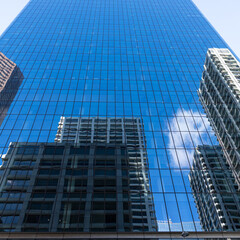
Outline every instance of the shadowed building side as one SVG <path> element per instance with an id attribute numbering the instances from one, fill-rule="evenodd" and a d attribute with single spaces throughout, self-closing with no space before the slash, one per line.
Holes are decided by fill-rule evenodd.
<path id="1" fill-rule="evenodd" d="M 1 180 L 0 209 L 0 231 L 47 232 L 90 232 L 111 232 L 118 231 L 123 232 L 133 231 L 133 221 L 132 217 L 133 211 L 130 196 L 130 189 L 129 180 L 130 176 L 128 156 L 126 154 L 126 147 L 123 145 L 113 146 L 109 144 L 105 145 L 83 144 L 81 147 L 66 143 L 11 143 L 7 154 L 3 159 L 3 176 Z M 144 227 L 138 229 L 143 231 Z"/>

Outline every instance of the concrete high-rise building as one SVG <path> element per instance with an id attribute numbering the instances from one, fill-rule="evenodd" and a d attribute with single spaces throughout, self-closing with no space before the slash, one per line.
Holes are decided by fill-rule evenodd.
<path id="1" fill-rule="evenodd" d="M 221 146 L 224 154 L 233 173 L 235 180 L 240 188 L 240 101 L 240 64 L 230 51 L 227 49 L 218 49 L 214 48 L 208 50 L 204 66 L 204 70 L 200 86 L 199 93 L 200 100 Z"/>
<path id="2" fill-rule="evenodd" d="M 16 64 L 9 59 L 2 53 L 0 51 L 0 126 L 7 114 L 9 108 L 22 82 L 24 77 L 22 73 Z"/>
<path id="3" fill-rule="evenodd" d="M 0 230 L 9 229 L 13 231 L 35 232 L 44 231 L 54 232 L 61 231 L 97 232 L 116 231 L 120 232 L 139 231 L 157 231 L 157 224 L 152 194 L 151 194 L 148 170 L 148 161 L 144 145 L 143 127 L 139 119 L 98 119 L 64 118 L 60 120 L 59 129 L 63 127 L 62 136 L 60 143 L 11 143 L 7 154 L 3 157 L 2 176 L 0 183 L 0 197 L 1 201 L 0 208 Z M 121 141 L 110 142 L 103 138 L 109 130 L 113 136 L 121 132 Z M 73 142 L 66 140 L 66 136 L 74 133 L 86 142 Z M 94 131 L 88 142 L 89 125 Z"/>
<path id="4" fill-rule="evenodd" d="M 240 195 L 237 191 L 237 185 L 234 181 L 234 178 L 223 154 L 220 146 L 211 146 L 205 145 L 203 146 L 198 146 L 195 150 L 193 164 L 189 177 L 190 183 L 197 208 L 199 214 L 200 222 L 204 231 L 240 231 Z"/>

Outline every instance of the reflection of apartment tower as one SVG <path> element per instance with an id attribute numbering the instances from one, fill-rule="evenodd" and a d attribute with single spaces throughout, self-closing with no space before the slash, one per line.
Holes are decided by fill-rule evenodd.
<path id="1" fill-rule="evenodd" d="M 137 230 L 134 225 L 134 220 L 132 216 L 135 211 L 131 205 L 129 175 L 129 162 L 125 145 L 119 145 L 115 147 L 108 145 L 83 144 L 80 146 L 76 146 L 66 143 L 12 143 L 4 159 L 2 169 L 4 171 L 0 186 L 1 187 L 0 202 L 0 231 L 4 231 L 9 230 L 13 231 L 50 232 L 63 232 L 68 231 L 72 232 L 81 231 L 87 232 L 112 231 L 121 231 L 119 232 L 138 230 L 150 230 L 145 222 L 145 216 L 146 210 L 136 210 L 140 215 L 138 217 L 140 223 Z M 139 200 L 145 197 L 143 193 L 138 192 Z M 144 209 L 145 205 L 139 202 L 139 206 Z"/>
<path id="2" fill-rule="evenodd" d="M 198 146 L 195 151 L 193 165 L 189 176 L 190 182 L 202 227 L 204 231 L 240 231 L 240 196 L 237 192 L 237 185 L 234 181 L 234 178 L 224 157 L 220 146 L 209 146 L 206 145 L 202 146 Z"/>
<path id="3" fill-rule="evenodd" d="M 78 144 L 87 143 L 109 143 L 117 145 L 118 144 L 127 144 L 129 147 L 138 148 L 141 153 L 141 155 L 146 154 L 143 124 L 139 118 L 84 118 L 72 117 L 74 118 L 61 117 L 58 128 L 58 130 L 55 141 L 57 142 L 80 143 Z M 133 154 L 136 156 L 136 153 Z"/>
<path id="4" fill-rule="evenodd" d="M 202 79 L 199 91 L 199 96 L 210 122 L 215 132 L 227 160 L 233 172 L 233 174 L 238 185 L 240 188 L 240 101 L 239 103 L 240 95 L 240 64 L 228 49 L 209 49 L 207 53 Z"/>
<path id="5" fill-rule="evenodd" d="M 1 125 L 13 100 L 23 79 L 23 75 L 18 67 L 2 53 L 0 51 L 0 125 Z"/>
<path id="6" fill-rule="evenodd" d="M 80 143 L 62 140 L 58 143 L 11 143 L 8 152 L 3 158 L 3 164 L 0 170 L 2 174 L 0 181 L 0 231 L 63 232 L 67 231 L 74 232 L 78 231 L 91 232 L 109 231 L 113 232 L 144 231 L 157 231 L 157 226 L 152 195 L 150 191 L 146 151 L 144 147 L 143 130 L 140 119 L 99 119 L 61 118 L 59 129 L 65 130 L 57 138 L 66 136 L 74 132 L 84 141 Z M 106 127 L 111 136 L 117 135 L 121 138 L 115 137 L 116 141 L 108 135 L 109 141 L 104 138 L 106 134 Z M 94 141 L 90 141 L 93 136 L 89 130 L 89 123 L 94 132 Z"/>
<path id="7" fill-rule="evenodd" d="M 143 124 L 139 118 L 68 118 L 62 117 L 59 123 L 58 132 L 55 141 L 62 143 L 73 143 L 81 145 L 86 144 L 99 144 L 112 145 L 116 147 L 121 145 L 126 146 L 129 169 L 130 202 L 132 213 L 133 231 L 142 229 L 143 226 L 145 231 L 156 231 L 157 227 L 156 219 L 153 201 L 153 197 L 150 190 L 150 184 L 149 179 L 147 154 L 145 144 L 145 138 Z"/>

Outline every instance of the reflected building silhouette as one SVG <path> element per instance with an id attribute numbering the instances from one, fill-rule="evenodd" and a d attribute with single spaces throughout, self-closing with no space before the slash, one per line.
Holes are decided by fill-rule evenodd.
<path id="1" fill-rule="evenodd" d="M 140 118 L 99 118 L 95 117 L 91 118 L 66 117 L 62 117 L 59 123 L 58 131 L 56 136 L 55 141 L 59 143 L 69 143 L 76 144 L 81 146 L 85 144 L 97 145 L 101 144 L 106 147 L 111 146 L 115 148 L 123 145 L 126 149 L 127 159 L 127 163 L 121 163 L 115 167 L 126 166 L 128 182 L 122 182 L 123 186 L 129 186 L 129 200 L 131 207 L 132 228 L 131 231 L 157 231 L 157 225 L 153 200 L 153 196 L 151 191 L 149 174 L 148 169 L 148 162 L 143 124 Z M 120 174 L 119 178 L 122 178 Z"/>
<path id="2" fill-rule="evenodd" d="M 240 64 L 231 52 L 227 49 L 219 49 L 215 48 L 213 49 L 208 49 L 202 79 L 198 93 L 202 104 L 209 120 L 217 137 L 227 161 L 233 173 L 235 179 L 240 189 L 240 114 L 240 102 L 239 104 L 240 96 Z"/>
<path id="3" fill-rule="evenodd" d="M 56 136 L 55 143 L 11 143 L 8 152 L 3 158 L 1 185 L 0 206 L 1 222 L 0 227 L 1 231 L 62 232 L 68 231 L 73 232 L 95 232 L 108 231 L 112 232 L 145 231 L 157 231 L 157 224 L 148 171 L 148 162 L 143 129 L 143 125 L 139 118 L 126 119 L 120 118 L 68 118 L 62 117 L 59 123 L 58 131 Z"/>
<path id="4" fill-rule="evenodd" d="M 204 231 L 240 231 L 240 196 L 237 191 L 237 185 L 234 181 L 234 178 L 225 158 L 223 154 L 220 146 L 211 146 L 206 145 L 202 146 L 198 146 L 195 150 L 193 164 L 189 176 L 190 183 L 197 208 L 201 224 Z"/>
<path id="5" fill-rule="evenodd" d="M 4 55 L 4 54 L 0 52 L 0 125 L 1 125 L 4 119 L 13 100 L 24 78 L 24 77 L 18 66 Z"/>

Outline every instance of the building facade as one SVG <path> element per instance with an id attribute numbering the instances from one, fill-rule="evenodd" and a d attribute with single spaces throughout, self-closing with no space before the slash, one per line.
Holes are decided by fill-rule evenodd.
<path id="1" fill-rule="evenodd" d="M 240 64 L 230 51 L 227 49 L 209 49 L 207 53 L 202 79 L 199 91 L 199 96 L 208 118 L 209 119 L 227 160 L 233 172 L 236 182 L 240 187 L 240 126 L 239 122 L 240 112 L 240 105 L 239 101 L 240 95 Z"/>
<path id="2" fill-rule="evenodd" d="M 141 199 L 143 205 L 152 206 L 152 200 L 156 210 L 150 210 L 152 216 L 147 218 L 143 209 L 135 211 L 139 215 L 139 226 L 152 226 L 152 232 L 156 225 L 154 219 L 167 225 L 169 232 L 177 230 L 186 231 L 200 231 L 198 213 L 194 203 L 194 197 L 189 183 L 188 174 L 191 168 L 194 150 L 198 145 L 211 144 L 216 145 L 217 141 L 212 130 L 206 123 L 205 115 L 197 94 L 200 82 L 206 51 L 210 48 L 224 48 L 229 47 L 207 21 L 191 0 L 83 0 L 31 0 L 0 38 L 0 51 L 20 68 L 24 77 L 0 127 L 0 158 L 7 157 L 10 164 L 16 156 L 7 154 L 11 142 L 15 151 L 20 143 L 48 146 L 50 144 L 81 144 L 92 147 L 99 144 L 107 148 L 111 145 L 115 150 L 122 146 L 127 149 L 129 162 L 133 171 L 138 171 L 139 179 L 131 180 L 130 189 L 141 181 L 144 195 Z M 77 128 L 81 128 L 83 121 L 91 122 L 92 126 L 86 125 L 86 130 L 69 132 L 64 125 L 59 125 L 59 119 L 63 116 L 67 117 L 61 121 L 67 125 L 68 118 L 78 122 Z M 55 230 L 62 225 L 50 217 L 50 223 L 34 228 L 49 232 L 53 224 Z M 78 222 L 79 232 L 82 227 L 84 232 L 88 228 L 86 224 Z M 71 208 L 67 206 L 65 210 L 50 212 L 57 215 Z M 129 227 L 133 232 L 133 226 L 121 224 L 121 229 Z M 128 125 L 129 119 L 141 119 Z M 144 128 L 144 135 L 134 128 Z M 130 190 L 129 199 L 135 200 Z M 148 225 L 150 217 L 154 223 Z M 135 132 L 131 134 L 131 124 Z M 110 229 L 110 224 L 106 223 L 106 228 Z M 93 229 L 100 229 L 96 224 Z M 115 118 L 118 123 L 112 124 Z M 74 230 L 70 224 L 68 229 Z M 132 215 L 129 221 L 134 220 Z M 41 221 L 37 218 L 36 224 Z M 94 124 L 98 121 L 104 123 Z M 89 225 L 90 232 L 93 227 Z M 49 216 L 43 219 L 49 220 Z M 56 136 L 58 125 L 59 131 Z"/>
<path id="3" fill-rule="evenodd" d="M 239 231 L 240 227 L 240 196 L 238 190 L 237 192 L 238 187 L 234 180 L 231 169 L 229 167 L 220 146 L 198 146 L 195 151 L 193 165 L 189 177 L 191 187 L 193 191 L 195 201 L 198 211 L 201 224 L 204 231 Z"/>

